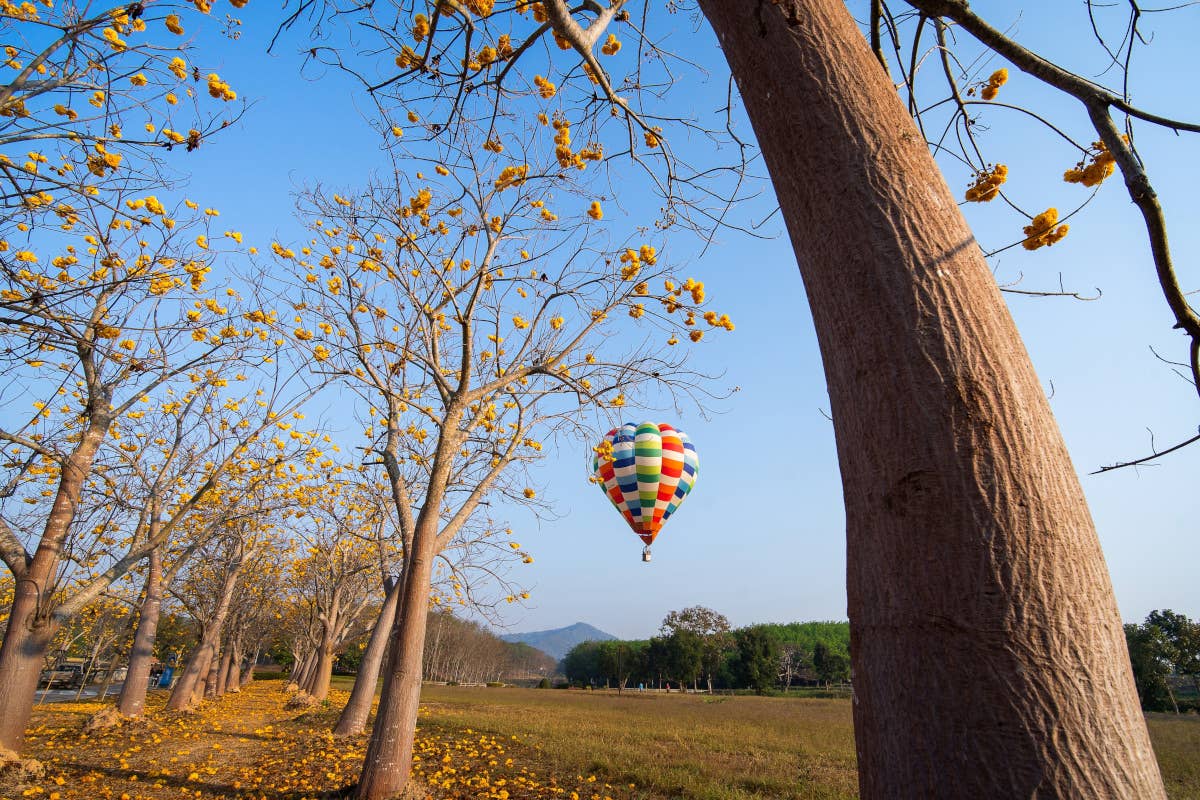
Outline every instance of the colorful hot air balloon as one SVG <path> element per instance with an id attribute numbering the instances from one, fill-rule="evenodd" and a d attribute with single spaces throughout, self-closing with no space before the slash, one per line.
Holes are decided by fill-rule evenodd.
<path id="1" fill-rule="evenodd" d="M 667 424 L 645 422 L 639 425 L 627 423 L 609 432 L 596 450 L 597 454 L 593 461 L 593 471 L 606 495 L 633 530 L 645 543 L 642 560 L 650 562 L 650 546 L 666 521 L 676 510 L 694 485 L 698 470 L 698 458 L 695 448 L 683 432 Z"/>

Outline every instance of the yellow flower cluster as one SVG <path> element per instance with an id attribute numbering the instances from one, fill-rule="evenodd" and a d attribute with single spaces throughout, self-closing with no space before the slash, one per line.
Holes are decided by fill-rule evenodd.
<path id="1" fill-rule="evenodd" d="M 165 25 L 170 32 L 177 35 L 182 35 L 184 32 L 179 16 L 176 14 L 168 14 L 164 21 Z"/>
<path id="2" fill-rule="evenodd" d="M 529 169 L 528 164 L 523 164 L 519 165 L 511 165 L 504 168 L 494 182 L 494 186 L 496 190 L 501 191 L 510 187 L 520 187 L 525 181 Z"/>
<path id="3" fill-rule="evenodd" d="M 229 86 L 228 84 L 221 79 L 217 73 L 210 73 L 207 77 L 207 86 L 209 94 L 214 98 L 223 100 L 227 102 L 236 99 L 237 95 Z"/>
<path id="4" fill-rule="evenodd" d="M 1077 183 L 1087 187 L 1093 187 L 1098 185 L 1115 172 L 1115 158 L 1107 148 L 1103 141 L 1097 141 L 1092 144 L 1095 153 L 1088 164 L 1081 160 L 1073 169 L 1067 170 L 1064 174 L 1064 181 L 1071 183 Z M 1121 136 L 1128 143 L 1128 136 Z"/>
<path id="5" fill-rule="evenodd" d="M 1043 246 L 1050 246 L 1058 242 L 1066 236 L 1069 228 L 1066 224 L 1058 225 L 1058 213 L 1056 208 L 1052 207 L 1033 218 L 1030 225 L 1023 227 L 1026 238 L 1022 246 L 1028 250 L 1035 250 Z"/>
<path id="6" fill-rule="evenodd" d="M 981 94 L 982 98 L 989 101 L 994 99 L 998 94 L 999 89 L 1008 81 L 1008 72 L 1006 68 L 1001 68 L 992 73 L 989 77 L 987 83 L 983 88 Z"/>
<path id="7" fill-rule="evenodd" d="M 592 201 L 586 214 L 593 219 L 598 221 L 603 218 L 603 211 L 601 205 L 598 201 Z"/>
<path id="8" fill-rule="evenodd" d="M 660 146 L 662 139 L 662 130 L 660 126 L 654 126 L 651 131 L 644 132 L 644 139 L 647 146 L 652 148 L 656 148 Z"/>
<path id="9" fill-rule="evenodd" d="M 999 196 L 999 187 L 1006 182 L 1008 169 L 1005 164 L 998 164 L 990 170 L 983 170 L 977 174 L 974 182 L 967 190 L 965 199 L 970 202 L 988 202 Z"/>
<path id="10" fill-rule="evenodd" d="M 722 328 L 728 331 L 733 331 L 735 327 L 728 315 L 724 314 L 719 315 L 714 311 L 709 311 L 704 313 L 703 318 L 710 326 Z"/>
<path id="11" fill-rule="evenodd" d="M 534 76 L 534 83 L 538 88 L 540 96 L 544 99 L 550 99 L 554 97 L 557 91 L 556 84 L 539 74 Z"/>
<path id="12" fill-rule="evenodd" d="M 431 29 L 428 18 L 423 14 L 417 14 L 414 18 L 414 22 L 412 32 L 413 37 L 417 42 L 421 42 L 429 34 Z"/>
<path id="13" fill-rule="evenodd" d="M 609 462 L 615 461 L 615 456 L 613 453 L 613 447 L 611 442 L 605 439 L 598 445 L 592 448 L 600 461 Z"/>
<path id="14" fill-rule="evenodd" d="M 588 147 L 576 154 L 571 150 L 570 121 L 556 116 L 552 124 L 556 132 L 554 139 L 556 147 L 555 154 L 560 166 L 567 168 L 574 167 L 581 170 L 585 168 L 587 160 L 598 161 L 603 157 L 602 149 L 595 149 Z"/>
<path id="15" fill-rule="evenodd" d="M 423 64 L 423 58 L 419 56 L 407 45 L 402 45 L 400 54 L 396 56 L 395 63 L 398 67 L 406 69 L 410 67 L 419 66 Z"/>
<path id="16" fill-rule="evenodd" d="M 616 38 L 615 34 L 610 33 L 601 48 L 601 52 L 605 55 L 615 55 L 622 48 L 622 43 Z"/>

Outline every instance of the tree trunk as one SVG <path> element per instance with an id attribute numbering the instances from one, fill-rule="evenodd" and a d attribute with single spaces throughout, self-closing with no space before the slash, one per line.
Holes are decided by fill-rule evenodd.
<path id="1" fill-rule="evenodd" d="M 46 651 L 55 632 L 52 625 L 36 625 L 35 620 L 39 599 L 37 590 L 24 590 L 22 582 L 18 582 L 2 647 L 0 647 L 0 684 L 4 689 L 0 694 L 0 748 L 19 753 L 23 747 L 25 730 L 31 715 Z"/>
<path id="2" fill-rule="evenodd" d="M 240 567 L 235 567 L 227 574 L 222 592 L 212 617 L 204 628 L 200 642 L 187 663 L 173 690 L 166 707 L 171 710 L 184 710 L 191 707 L 202 698 L 205 680 L 216 652 L 222 630 L 235 589 Z"/>
<path id="3" fill-rule="evenodd" d="M 92 418 L 77 447 L 63 465 L 59 485 L 38 546 L 32 558 L 12 566 L 16 585 L 3 640 L 0 644 L 0 737 L 0 748 L 20 753 L 24 746 L 24 733 L 31 715 L 45 652 L 60 624 L 52 615 L 54 579 L 70 526 L 75 517 L 85 480 L 92 470 L 95 455 L 112 421 L 105 414 L 92 411 Z M 106 407 L 110 399 L 108 392 L 102 389 L 98 401 Z"/>
<path id="4" fill-rule="evenodd" d="M 292 683 L 296 684 L 297 688 L 303 691 L 309 682 L 317 659 L 316 649 L 308 651 L 299 663 L 299 667 L 292 679 Z"/>
<path id="5" fill-rule="evenodd" d="M 334 657 L 332 643 L 323 640 L 317 650 L 317 655 L 313 669 L 304 688 L 307 693 L 318 701 L 322 701 L 327 698 L 331 680 Z"/>
<path id="6" fill-rule="evenodd" d="M 204 678 L 202 686 L 198 685 L 193 698 L 194 702 L 198 702 L 203 698 L 215 699 L 220 697 L 217 684 L 223 650 L 221 638 L 219 633 L 213 643 L 212 651 L 208 659 L 208 668 L 203 672 Z"/>
<path id="7" fill-rule="evenodd" d="M 228 640 L 224 646 L 221 659 L 216 667 L 216 671 L 213 683 L 215 687 L 214 694 L 217 698 L 223 696 L 226 690 L 226 680 L 233 658 L 233 653 L 232 640 Z"/>
<path id="8" fill-rule="evenodd" d="M 803 275 L 823 358 L 834 420 L 847 516 L 848 602 L 855 687 L 854 719 L 862 797 L 1015 797 L 1164 798 L 1164 792 L 1137 699 L 1116 604 L 1085 499 L 1039 382 L 985 260 L 914 123 L 841 0 L 782 0 L 779 4 L 700 0 L 728 59 L 764 155 Z"/>
<path id="9" fill-rule="evenodd" d="M 233 693 L 240 692 L 240 677 L 241 671 L 240 666 L 243 655 L 240 634 L 234 638 L 223 680 L 224 691 Z"/>
<path id="10" fill-rule="evenodd" d="M 242 672 L 239 686 L 244 687 L 254 680 L 254 670 L 260 653 L 260 649 L 256 647 L 254 654 L 247 665 Z"/>
<path id="11" fill-rule="evenodd" d="M 397 607 L 403 581 L 397 581 L 388 592 L 362 658 L 350 698 L 342 712 L 334 729 L 335 736 L 350 736 L 359 734 L 364 730 L 374 697 L 380 671 L 386 654 L 391 631 L 394 626 Z"/>
<path id="12" fill-rule="evenodd" d="M 162 584 L 162 564 L 160 551 L 156 548 L 149 554 L 149 563 L 142 604 L 130 656 L 126 678 L 117 701 L 118 712 L 127 717 L 139 717 L 144 709 L 153 657 L 153 651 L 160 614 L 163 589 Z"/>
<path id="13" fill-rule="evenodd" d="M 413 552 L 406 564 L 400 606 L 390 638 L 391 664 L 385 673 L 378 710 L 364 762 L 362 774 L 354 796 L 356 800 L 383 800 L 398 795 L 408 784 L 412 762 L 412 752 L 421 685 L 424 642 L 428 616 L 430 580 L 436 545 L 436 526 L 427 524 L 418 528 L 413 541 Z"/>

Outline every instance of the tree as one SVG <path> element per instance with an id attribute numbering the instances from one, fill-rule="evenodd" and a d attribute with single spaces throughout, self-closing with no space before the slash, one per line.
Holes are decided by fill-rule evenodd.
<path id="1" fill-rule="evenodd" d="M 309 625 L 304 632 L 310 669 L 298 688 L 319 702 L 327 698 L 336 654 L 345 646 L 364 633 L 360 620 L 369 603 L 376 599 L 378 554 L 374 547 L 382 537 L 377 533 L 385 520 L 368 495 L 344 479 L 307 487 L 303 509 L 292 514 L 294 534 L 305 551 L 291 562 L 288 569 L 292 603 L 308 612 Z"/>
<path id="2" fill-rule="evenodd" d="M 699 669 L 705 676 L 709 693 L 713 688 L 713 678 L 720 668 L 726 654 L 733 644 L 728 619 L 717 612 L 702 606 L 694 606 L 678 611 L 672 611 L 664 618 L 660 631 L 671 638 L 684 633 L 694 635 L 699 643 Z"/>
<path id="3" fill-rule="evenodd" d="M 737 651 L 736 659 L 733 663 L 735 678 L 742 685 L 754 689 L 756 693 L 763 694 L 773 685 L 777 678 L 781 656 L 781 648 L 775 639 L 760 625 L 736 630 L 733 635 Z"/>
<path id="4" fill-rule="evenodd" d="M 11 214 L 0 227 L 5 234 L 12 220 L 25 215 L 27 225 L 52 227 L 101 205 L 121 213 L 120 203 L 103 196 L 102 188 L 115 180 L 133 190 L 154 191 L 170 181 L 161 155 L 174 149 L 191 152 L 240 116 L 240 110 L 225 115 L 204 110 L 207 102 L 232 103 L 238 95 L 217 73 L 207 72 L 206 92 L 192 92 L 183 81 L 200 79 L 201 64 L 191 61 L 187 39 L 182 39 L 186 26 L 207 27 L 210 4 L 161 2 L 147 5 L 116 4 L 106 7 L 46 4 L 7 8 L 0 19 L 10 77 L 0 84 L 0 148 L 9 151 L 0 156 L 0 202 Z M 233 0 L 234 7 L 243 7 L 246 0 Z M 228 18 L 226 26 L 236 28 L 236 20 Z M 10 158 L 30 146 L 34 151 Z"/>
<path id="5" fill-rule="evenodd" d="M 572 429 L 595 410 L 619 408 L 647 389 L 700 397 L 699 377 L 685 369 L 686 349 L 670 349 L 683 338 L 700 342 L 706 332 L 696 329 L 705 299 L 702 285 L 676 277 L 659 260 L 657 247 L 642 240 L 605 240 L 601 211 L 560 183 L 557 157 L 535 150 L 497 147 L 478 134 L 432 163 L 434 174 L 396 172 L 391 183 L 378 184 L 355 196 L 311 194 L 313 240 L 298 248 L 273 245 L 276 258 L 292 273 L 295 316 L 284 329 L 323 378 L 335 379 L 361 399 L 368 451 L 382 463 L 398 516 L 413 514 L 412 541 L 406 552 L 399 601 L 377 717 L 357 793 L 360 798 L 387 798 L 408 783 L 435 559 L 472 520 L 484 516 L 489 497 L 537 506 L 537 492 L 524 477 L 523 466 L 541 457 L 543 436 Z M 610 333 L 625 323 L 655 335 L 632 345 Z M 726 318 L 707 311 L 712 330 L 733 326 Z M 562 226 L 550 202 L 574 203 L 557 207 L 575 226 Z M 686 320 L 654 312 L 651 304 L 669 306 Z M 515 541 L 510 546 L 528 564 L 533 560 Z M 421 473 L 419 485 L 405 475 L 410 466 Z"/>
<path id="6" fill-rule="evenodd" d="M 1154 610 L 1146 618 L 1145 625 L 1157 627 L 1162 633 L 1166 641 L 1170 645 L 1172 667 L 1177 674 L 1189 676 L 1200 696 L 1200 624 L 1191 620 L 1185 615 L 1167 609 L 1162 611 Z"/>
<path id="7" fill-rule="evenodd" d="M 811 667 L 811 655 L 798 645 L 788 643 L 781 645 L 779 649 L 779 661 L 777 669 L 777 678 L 785 692 L 790 689 L 793 680 L 801 675 L 805 669 Z"/>
<path id="8" fill-rule="evenodd" d="M 1173 709 L 1179 713 L 1169 686 L 1170 662 L 1169 646 L 1161 629 L 1151 624 L 1125 624 L 1124 630 L 1138 696 L 1143 709 L 1149 711 L 1164 711 Z"/>
<path id="9" fill-rule="evenodd" d="M 844 682 L 849 680 L 849 659 L 844 655 L 833 650 L 823 642 L 818 642 L 813 651 L 812 662 L 818 679 L 828 685 L 834 682 Z"/>

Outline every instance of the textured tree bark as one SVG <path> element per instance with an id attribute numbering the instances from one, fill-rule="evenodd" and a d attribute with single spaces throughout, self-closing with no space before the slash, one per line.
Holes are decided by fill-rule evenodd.
<path id="1" fill-rule="evenodd" d="M 162 564 L 160 551 L 156 547 L 150 554 L 146 581 L 126 677 L 117 701 L 117 710 L 124 716 L 139 717 L 144 709 L 153 657 L 153 651 L 160 614 L 162 597 Z"/>
<path id="2" fill-rule="evenodd" d="M 398 580 L 387 593 L 380 614 L 363 655 L 349 701 L 343 710 L 334 729 L 335 736 L 352 736 L 363 732 L 375 694 L 375 690 L 386 653 L 391 632 L 394 626 L 396 613 L 402 582 Z"/>
<path id="3" fill-rule="evenodd" d="M 1165 795 L 1137 699 L 1112 589 L 1083 493 L 1037 377 L 986 263 L 919 133 L 841 0 L 785 0 L 780 3 L 700 0 L 732 68 L 768 166 L 804 279 L 822 352 L 833 414 L 847 515 L 848 593 L 855 694 L 855 728 L 862 797 L 1032 797 L 1161 798 Z"/>
<path id="4" fill-rule="evenodd" d="M 378 710 L 364 761 L 363 770 L 354 796 L 356 800 L 384 800 L 398 795 L 407 786 L 410 774 L 422 675 L 422 661 L 429 603 L 429 591 L 433 560 L 436 554 L 436 516 L 433 524 L 419 525 L 413 540 L 413 552 L 407 563 L 400 604 L 403 613 L 397 613 L 388 648 L 392 651 L 389 668 L 385 673 Z"/>

